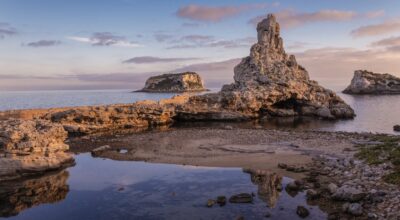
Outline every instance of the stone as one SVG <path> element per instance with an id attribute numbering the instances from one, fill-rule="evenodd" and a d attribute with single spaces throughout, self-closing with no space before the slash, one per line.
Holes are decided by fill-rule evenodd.
<path id="1" fill-rule="evenodd" d="M 210 198 L 207 202 L 207 207 L 211 208 L 215 203 L 215 200 L 211 199 Z"/>
<path id="2" fill-rule="evenodd" d="M 232 203 L 252 203 L 253 199 L 252 195 L 248 193 L 239 193 L 241 194 L 237 194 L 230 197 L 229 202 Z"/>
<path id="3" fill-rule="evenodd" d="M 310 189 L 306 191 L 306 195 L 308 199 L 313 200 L 319 197 L 320 195 L 316 190 Z"/>
<path id="4" fill-rule="evenodd" d="M 227 200 L 225 196 L 218 196 L 217 198 L 217 202 L 220 206 L 224 206 L 226 204 L 226 200 Z"/>
<path id="5" fill-rule="evenodd" d="M 145 87 L 137 92 L 146 92 L 167 93 L 193 92 L 200 92 L 207 91 L 204 86 L 203 80 L 201 79 L 200 75 L 194 72 L 183 72 L 185 73 L 165 74 L 151 77 L 145 82 Z"/>
<path id="6" fill-rule="evenodd" d="M 298 206 L 296 212 L 298 216 L 302 218 L 306 218 L 310 214 L 308 209 L 303 206 Z"/>
<path id="7" fill-rule="evenodd" d="M 330 194 L 334 194 L 338 188 L 338 186 L 336 184 L 332 183 L 330 183 L 327 187 L 328 190 Z"/>
<path id="8" fill-rule="evenodd" d="M 101 146 L 96 148 L 91 151 L 91 153 L 93 156 L 97 156 L 102 152 L 110 149 L 112 148 L 108 145 L 103 145 L 105 146 Z"/>
<path id="9" fill-rule="evenodd" d="M 400 132 L 400 125 L 395 125 L 393 128 L 394 131 L 399 132 Z"/>
<path id="10" fill-rule="evenodd" d="M 14 179 L 24 176 L 64 168 L 68 166 L 74 165 L 74 160 L 71 154 L 66 152 L 70 147 L 64 143 L 67 137 L 67 132 L 64 130 L 62 125 L 51 123 L 45 120 L 34 120 L 8 119 L 10 120 L 0 121 L 0 181 Z"/>
<path id="11" fill-rule="evenodd" d="M 354 216 L 359 216 L 363 214 L 363 209 L 361 205 L 362 204 L 356 203 L 344 203 L 342 209 L 343 211 L 348 213 Z"/>
<path id="12" fill-rule="evenodd" d="M 333 199 L 344 201 L 357 202 L 363 199 L 366 195 L 367 194 L 358 189 L 354 187 L 345 185 L 337 189 L 335 193 L 332 196 Z"/>
<path id="13" fill-rule="evenodd" d="M 400 78 L 389 74 L 383 74 L 375 73 L 364 70 L 356 70 L 350 85 L 342 92 L 349 94 L 400 94 Z"/>

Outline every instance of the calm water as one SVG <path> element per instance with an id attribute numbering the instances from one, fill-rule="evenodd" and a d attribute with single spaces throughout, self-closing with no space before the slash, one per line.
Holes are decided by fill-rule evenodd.
<path id="1" fill-rule="evenodd" d="M 264 123 L 264 126 L 277 127 L 289 127 L 301 129 L 312 129 L 336 131 L 359 131 L 389 133 L 394 133 L 393 128 L 394 124 L 400 124 L 400 95 L 378 96 L 353 96 L 340 93 L 343 88 L 334 88 L 342 98 L 356 110 L 357 117 L 353 120 L 338 121 L 334 122 L 310 120 L 294 120 L 286 119 L 272 122 Z M 80 91 L 45 91 L 23 92 L 0 92 L 0 110 L 39 108 L 44 108 L 70 106 L 95 105 L 123 103 L 131 103 L 137 101 L 146 99 L 155 100 L 172 97 L 175 94 L 133 93 L 128 90 L 84 90 Z"/>
<path id="2" fill-rule="evenodd" d="M 234 219 L 240 215 L 248 219 L 263 219 L 267 212 L 271 214 L 271 219 L 300 219 L 296 214 L 297 205 L 303 205 L 309 209 L 312 214 L 306 219 L 326 219 L 326 214 L 317 207 L 306 204 L 304 192 L 289 195 L 286 191 L 279 192 L 274 185 L 274 174 L 257 179 L 255 174 L 246 173 L 237 168 L 213 168 L 173 165 L 153 164 L 141 162 L 126 162 L 97 158 L 92 158 L 88 153 L 76 156 L 77 165 L 66 170 L 43 177 L 18 183 L 0 183 L 0 216 L 7 216 L 11 219 L 50 220 L 91 219 L 205 219 Z M 207 200 L 222 195 L 229 197 L 238 193 L 254 193 L 254 200 L 252 204 L 233 204 L 229 202 L 224 206 L 215 205 L 211 208 L 206 207 Z M 286 177 L 277 182 L 284 186 L 292 180 Z"/>

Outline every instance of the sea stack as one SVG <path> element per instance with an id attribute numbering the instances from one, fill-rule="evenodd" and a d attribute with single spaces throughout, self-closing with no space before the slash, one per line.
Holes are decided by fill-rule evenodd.
<path id="1" fill-rule="evenodd" d="M 374 94 L 378 95 L 389 94 L 400 94 L 400 78 L 394 76 L 389 74 L 383 74 L 375 73 L 364 70 L 358 70 L 354 72 L 354 75 L 350 85 L 342 93 L 351 94 Z"/>
<path id="2" fill-rule="evenodd" d="M 189 102 L 184 109 L 179 112 L 178 118 L 186 120 L 202 120 L 213 119 L 217 120 L 238 119 L 244 119 L 266 117 L 297 116 L 314 116 L 329 119 L 354 118 L 354 110 L 332 91 L 324 88 L 315 81 L 309 79 L 309 75 L 305 68 L 298 64 L 294 55 L 287 55 L 283 46 L 283 40 L 280 36 L 280 27 L 273 14 L 269 14 L 266 19 L 262 20 L 257 26 L 257 32 L 258 42 L 251 47 L 250 56 L 243 58 L 241 62 L 234 69 L 234 83 L 229 85 L 225 85 L 220 93 L 202 95 L 190 97 Z"/>
<path id="3" fill-rule="evenodd" d="M 144 92 L 165 93 L 171 93 L 194 92 L 200 92 L 207 91 L 204 86 L 203 80 L 201 79 L 200 75 L 194 72 L 186 72 L 182 73 L 170 74 L 165 74 L 157 76 L 150 77 L 146 82 L 144 88 L 137 92 Z"/>

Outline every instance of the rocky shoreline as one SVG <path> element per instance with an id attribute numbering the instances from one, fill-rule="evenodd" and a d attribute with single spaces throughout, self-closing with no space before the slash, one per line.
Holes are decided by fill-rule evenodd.
<path id="1" fill-rule="evenodd" d="M 400 146 L 400 136 L 366 133 L 280 130 L 264 129 L 259 127 L 243 129 L 224 126 L 222 127 L 180 128 L 163 131 L 154 131 L 125 135 L 94 135 L 83 139 L 79 138 L 71 140 L 71 150 L 76 152 L 89 151 L 103 146 L 107 146 L 93 155 L 97 157 L 126 161 L 144 161 L 156 163 L 180 164 L 198 166 L 225 167 L 242 167 L 252 173 L 252 178 L 264 178 L 265 172 L 279 176 L 287 176 L 297 180 L 284 189 L 295 193 L 299 191 L 306 192 L 308 203 L 317 205 L 323 210 L 329 214 L 329 219 L 351 219 L 355 217 L 362 219 L 395 219 L 399 217 L 400 181 L 396 160 L 384 152 L 380 156 L 374 151 L 372 155 L 377 155 L 378 161 L 372 161 L 371 155 L 366 153 L 366 151 L 383 147 L 394 146 L 395 151 L 387 150 L 393 154 L 398 154 L 396 146 Z"/>

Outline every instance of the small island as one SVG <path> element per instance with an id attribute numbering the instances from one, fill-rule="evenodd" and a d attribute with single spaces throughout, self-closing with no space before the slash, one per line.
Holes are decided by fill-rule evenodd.
<path id="1" fill-rule="evenodd" d="M 351 94 L 373 94 L 377 95 L 390 94 L 400 94 L 400 78 L 389 74 L 383 74 L 375 73 L 364 70 L 357 70 L 354 74 L 353 78 L 350 85 L 342 93 Z"/>
<path id="2" fill-rule="evenodd" d="M 199 74 L 192 72 L 185 72 L 181 73 L 173 73 L 160 75 L 151 77 L 147 80 L 143 89 L 136 91 L 137 92 L 143 92 L 164 93 L 171 93 L 194 92 L 198 92 L 209 91 L 204 87 L 204 83 Z"/>

